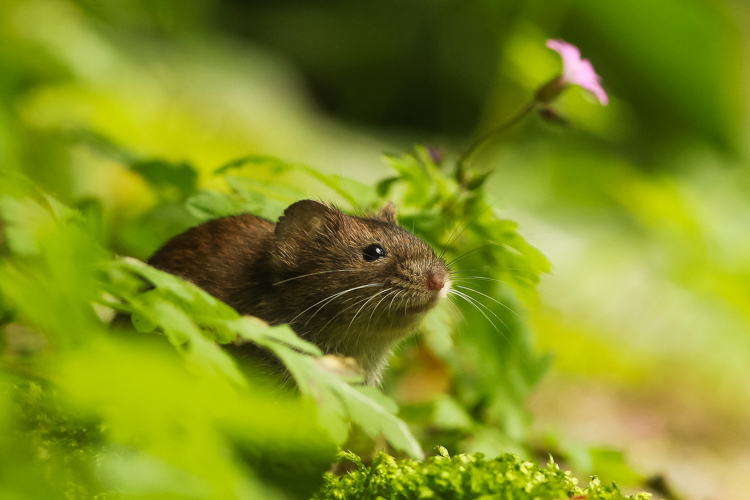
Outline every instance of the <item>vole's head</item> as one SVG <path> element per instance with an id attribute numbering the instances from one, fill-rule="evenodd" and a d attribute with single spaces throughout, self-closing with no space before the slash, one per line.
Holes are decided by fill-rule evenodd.
<path id="1" fill-rule="evenodd" d="M 428 245 L 398 225 L 394 205 L 389 202 L 376 216 L 350 217 L 336 209 L 311 200 L 303 200 L 288 207 L 276 226 L 272 261 L 277 279 L 274 288 L 289 299 L 288 311 L 282 314 L 299 334 L 319 344 L 329 352 L 337 352 L 358 358 L 363 351 L 387 349 L 391 343 L 414 329 L 425 313 L 447 295 L 450 284 L 447 266 Z"/>

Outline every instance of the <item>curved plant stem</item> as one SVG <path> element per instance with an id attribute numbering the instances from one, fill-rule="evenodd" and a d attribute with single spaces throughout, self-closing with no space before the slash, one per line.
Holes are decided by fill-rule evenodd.
<path id="1" fill-rule="evenodd" d="M 476 140 L 469 147 L 461 156 L 458 161 L 458 165 L 459 169 L 463 169 L 467 161 L 489 143 L 491 139 L 520 122 L 526 116 L 535 110 L 538 107 L 539 103 L 535 98 L 530 101 L 517 113 L 507 121 L 491 129 Z"/>

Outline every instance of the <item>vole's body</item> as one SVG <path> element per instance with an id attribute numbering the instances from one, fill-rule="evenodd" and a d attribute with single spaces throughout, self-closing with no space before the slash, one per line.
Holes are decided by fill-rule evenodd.
<path id="1" fill-rule="evenodd" d="M 350 217 L 335 209 L 310 200 L 304 200 L 289 206 L 277 224 L 252 215 L 242 215 L 212 220 L 178 235 L 156 252 L 149 264 L 189 280 L 236 309 L 239 313 L 257 316 L 273 325 L 287 323 L 303 338 L 316 344 L 326 353 L 353 356 L 364 371 L 367 383 L 376 383 L 393 343 L 413 331 L 426 312 L 445 296 L 450 285 L 446 265 L 428 245 L 397 225 L 393 205 L 389 203 L 376 217 Z"/>

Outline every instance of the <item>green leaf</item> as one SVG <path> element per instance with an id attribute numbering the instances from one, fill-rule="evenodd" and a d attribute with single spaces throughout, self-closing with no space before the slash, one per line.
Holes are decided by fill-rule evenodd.
<path id="1" fill-rule="evenodd" d="M 375 401 L 387 411 L 392 414 L 398 414 L 399 408 L 396 401 L 382 393 L 379 389 L 369 386 L 361 386 L 354 386 L 352 387 L 366 397 Z"/>
<path id="2" fill-rule="evenodd" d="M 311 167 L 303 164 L 287 162 L 276 157 L 257 155 L 251 155 L 228 163 L 216 170 L 214 174 L 225 175 L 230 171 L 240 169 L 246 166 L 265 166 L 270 168 L 275 177 L 292 171 L 302 173 L 318 181 L 346 200 L 352 208 L 371 209 L 377 205 L 378 197 L 369 186 L 357 181 L 338 175 L 322 173 Z M 289 202 L 295 201 L 307 197 L 303 192 L 280 183 L 269 183 L 255 179 L 242 179 L 243 185 L 239 185 L 238 179 L 227 175 L 227 181 L 235 184 L 238 190 L 246 192 L 258 190 L 253 185 L 261 186 L 277 195 L 281 195 L 287 198 Z"/>
<path id="3" fill-rule="evenodd" d="M 482 187 L 486 181 L 493 172 L 494 171 L 490 170 L 482 174 L 477 175 L 473 178 L 467 183 L 467 190 L 474 191 Z"/>
<path id="4" fill-rule="evenodd" d="M 645 478 L 634 470 L 630 464 L 628 464 L 622 451 L 616 450 L 609 448 L 593 447 L 589 449 L 591 457 L 592 469 L 591 473 L 604 479 L 608 482 L 616 482 L 621 485 L 630 486 L 638 486 L 644 484 Z"/>
<path id="5" fill-rule="evenodd" d="M 354 180 L 335 174 L 331 175 L 323 174 L 309 167 L 301 166 L 299 169 L 322 183 L 344 198 L 349 203 L 352 208 L 356 208 L 361 210 L 372 208 L 377 204 L 378 198 L 369 186 Z"/>
<path id="6" fill-rule="evenodd" d="M 227 175 L 225 178 L 229 186 L 234 190 L 241 193 L 261 193 L 268 196 L 263 199 L 269 199 L 268 197 L 277 201 L 283 201 L 288 205 L 306 196 L 304 191 L 295 187 L 289 186 L 277 181 L 267 181 L 245 177 Z"/>
<path id="7" fill-rule="evenodd" d="M 413 436 L 406 423 L 388 411 L 383 405 L 350 386 L 340 379 L 334 379 L 332 383 L 346 408 L 351 419 L 372 439 L 382 434 L 395 449 L 406 452 L 412 457 L 422 459 L 423 452 L 418 442 Z"/>
<path id="8" fill-rule="evenodd" d="M 287 326 L 270 327 L 259 319 L 250 317 L 244 317 L 236 321 L 228 322 L 227 326 L 238 334 L 241 338 L 254 342 L 271 350 L 282 360 L 293 376 L 301 392 L 305 397 L 314 399 L 318 402 L 319 421 L 337 443 L 342 445 L 348 433 L 348 419 L 356 424 L 369 436 L 374 438 L 382 434 L 394 448 L 404 451 L 415 457 L 422 457 L 422 451 L 406 424 L 395 416 L 397 409 L 395 402 L 373 387 L 352 387 L 337 375 L 323 368 L 313 357 L 321 354 L 317 347 L 301 339 Z"/>
<path id="9" fill-rule="evenodd" d="M 455 400 L 447 396 L 437 398 L 434 404 L 434 410 L 432 423 L 439 428 L 446 429 L 467 431 L 471 429 L 474 424 L 470 416 L 462 406 Z"/>
<path id="10" fill-rule="evenodd" d="M 146 316 L 142 313 L 137 311 L 131 315 L 131 320 L 133 325 L 138 332 L 143 333 L 148 333 L 153 331 L 157 328 L 158 324 Z"/>
<path id="11" fill-rule="evenodd" d="M 130 169 L 139 174 L 150 184 L 155 188 L 162 198 L 169 200 L 185 200 L 197 190 L 198 174 L 194 167 L 186 163 L 173 163 L 162 160 L 155 159 L 153 160 L 138 160 L 130 164 Z"/>
<path id="12" fill-rule="evenodd" d="M 239 371 L 232 357 L 213 341 L 214 337 L 223 342 L 233 341 L 237 336 L 222 320 L 234 320 L 239 318 L 238 312 L 194 285 L 175 276 L 156 269 L 133 258 L 123 258 L 107 264 L 106 269 L 113 283 L 123 283 L 122 272 L 128 271 L 146 279 L 157 288 L 144 293 L 132 289 L 124 290 L 118 287 L 110 287 L 110 293 L 129 304 L 133 314 L 132 321 L 138 331 L 147 332 L 160 328 L 177 350 L 183 354 L 190 365 L 208 374 L 222 374 L 240 386 L 246 385 L 246 380 Z M 201 329 L 199 324 L 213 329 Z"/>
<path id="13" fill-rule="evenodd" d="M 0 198 L 0 214 L 5 224 L 4 232 L 9 247 L 12 252 L 22 255 L 34 255 L 39 253 L 40 249 L 39 240 L 45 237 L 45 235 L 54 230 L 56 226 L 55 220 L 48 210 L 29 198 L 18 199 L 7 196 Z"/>
<path id="14" fill-rule="evenodd" d="M 379 182 L 376 186 L 376 191 L 380 197 L 386 198 L 393 185 L 399 181 L 401 177 L 389 177 Z"/>
<path id="15" fill-rule="evenodd" d="M 204 221 L 212 219 L 241 214 L 245 211 L 246 205 L 242 200 L 229 194 L 210 191 L 201 191 L 192 196 L 186 201 L 185 205 L 188 211 L 199 220 Z"/>
<path id="16" fill-rule="evenodd" d="M 294 163 L 287 162 L 276 157 L 264 155 L 249 155 L 244 157 L 231 161 L 220 167 L 214 171 L 214 175 L 224 175 L 233 170 L 240 169 L 248 165 L 255 166 L 267 165 L 271 166 L 275 175 L 279 175 L 295 167 Z"/>
<path id="17" fill-rule="evenodd" d="M 257 318 L 250 316 L 243 316 L 242 318 L 226 323 L 227 327 L 236 332 L 241 338 L 266 347 L 272 347 L 276 344 L 283 345 L 302 353 L 318 356 L 322 354 L 319 348 L 313 344 L 302 339 L 287 325 L 282 325 L 271 327 L 265 322 Z"/>

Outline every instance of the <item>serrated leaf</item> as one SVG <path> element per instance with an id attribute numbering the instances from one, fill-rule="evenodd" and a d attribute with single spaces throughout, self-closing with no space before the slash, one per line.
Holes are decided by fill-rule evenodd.
<path id="1" fill-rule="evenodd" d="M 225 323 L 228 328 L 230 328 L 242 338 L 256 343 L 263 346 L 271 347 L 272 343 L 281 344 L 289 347 L 303 353 L 317 356 L 322 354 L 319 348 L 313 344 L 302 339 L 287 325 L 281 325 L 272 327 L 262 320 L 251 316 L 243 316 L 242 318 Z"/>
<path id="2" fill-rule="evenodd" d="M 347 419 L 356 424 L 370 437 L 374 438 L 382 434 L 394 448 L 404 451 L 415 457 L 422 457 L 422 450 L 406 424 L 388 410 L 395 408 L 393 401 L 381 394 L 376 396 L 377 400 L 373 398 L 375 388 L 354 388 L 338 376 L 320 367 L 311 356 L 298 352 L 279 342 L 272 342 L 263 344 L 270 349 L 282 360 L 293 376 L 302 394 L 306 397 L 315 399 L 318 404 L 320 424 L 328 430 L 334 440 L 339 444 L 343 443 L 348 433 Z M 255 322 L 254 328 L 262 327 L 262 324 Z"/>
<path id="3" fill-rule="evenodd" d="M 179 298 L 191 303 L 196 307 L 211 311 L 225 317 L 237 317 L 231 308 L 200 288 L 191 283 L 171 274 L 157 269 L 139 260 L 128 257 L 124 257 L 111 264 L 116 267 L 121 267 L 136 273 L 149 281 L 156 287 L 167 291 Z"/>
<path id="4" fill-rule="evenodd" d="M 403 451 L 415 458 L 423 458 L 423 452 L 419 444 L 412 434 L 405 422 L 398 418 L 377 402 L 361 393 L 341 380 L 335 382 L 350 417 L 369 437 L 375 438 L 381 434 L 395 449 Z"/>

